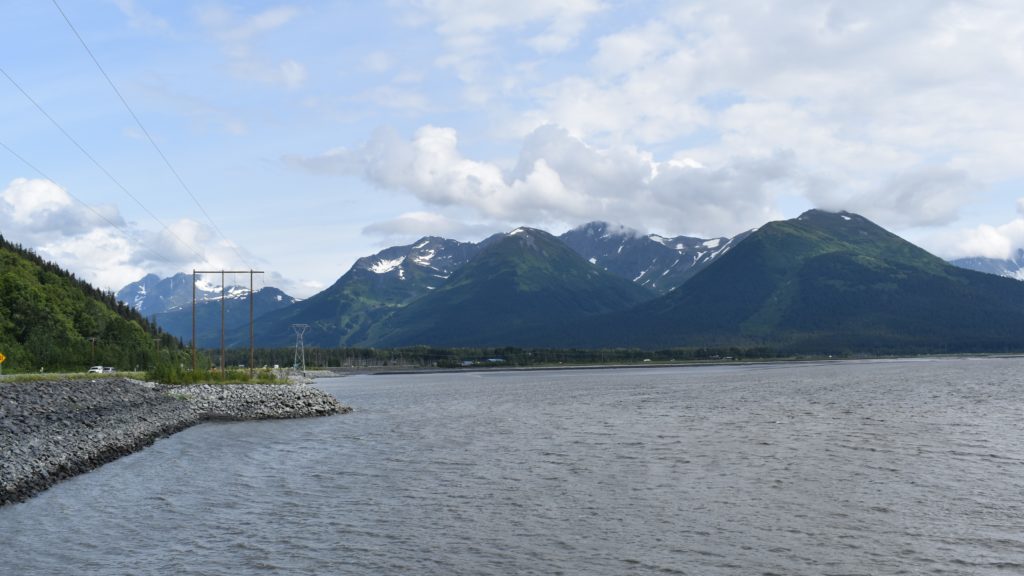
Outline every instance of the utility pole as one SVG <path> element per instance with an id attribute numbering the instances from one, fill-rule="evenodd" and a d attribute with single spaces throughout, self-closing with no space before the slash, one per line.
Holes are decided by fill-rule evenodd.
<path id="1" fill-rule="evenodd" d="M 221 270 L 221 337 L 220 341 L 221 345 L 220 362 L 222 380 L 225 376 L 225 297 L 226 293 L 225 280 L 225 274 L 224 270 Z"/>
<path id="2" fill-rule="evenodd" d="M 250 319 L 249 323 L 250 333 L 250 377 L 252 373 L 252 369 L 254 354 L 253 328 L 254 324 L 253 303 L 253 274 L 264 274 L 264 271 L 246 270 L 225 270 L 193 270 L 192 332 L 193 373 L 196 369 L 196 344 L 195 288 L 196 274 L 215 273 L 221 273 L 221 355 L 220 359 L 222 378 L 225 374 L 225 305 L 226 297 L 225 274 L 243 274 L 248 273 L 250 277 L 249 299 L 250 309 Z"/>
<path id="3" fill-rule="evenodd" d="M 304 333 L 308 330 L 309 326 L 308 324 L 292 324 L 291 327 L 295 331 L 296 337 L 295 351 L 293 363 L 293 368 L 298 368 L 300 364 L 300 358 L 303 375 L 306 370 L 304 348 Z"/>
<path id="4" fill-rule="evenodd" d="M 192 362 L 193 382 L 195 381 L 196 363 L 196 314 L 195 310 L 196 296 L 196 288 L 195 286 L 197 270 L 193 269 L 192 274 L 192 337 L 191 341 L 192 355 Z"/>
<path id="5" fill-rule="evenodd" d="M 254 328 L 253 324 L 254 310 L 253 277 L 254 271 L 250 269 L 249 273 L 250 279 L 250 287 L 248 296 L 249 302 L 249 315 L 250 319 L 249 328 L 250 343 L 249 368 L 249 376 L 251 381 L 254 375 Z"/>
<path id="6" fill-rule="evenodd" d="M 88 339 L 91 343 L 91 365 L 94 366 L 95 364 L 95 343 L 99 338 L 96 336 L 88 337 Z"/>

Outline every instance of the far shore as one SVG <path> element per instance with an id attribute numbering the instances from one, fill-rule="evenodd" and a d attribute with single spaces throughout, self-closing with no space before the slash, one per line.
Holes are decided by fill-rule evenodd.
<path id="1" fill-rule="evenodd" d="M 941 360 L 975 358 L 1024 358 L 1024 353 L 965 353 L 963 354 L 934 354 L 930 355 L 831 357 L 826 356 L 754 359 L 719 359 L 669 362 L 654 362 L 607 364 L 598 363 L 588 364 L 552 364 L 529 366 L 510 366 L 497 364 L 481 365 L 447 368 L 408 366 L 358 367 L 339 367 L 317 368 L 315 375 L 308 371 L 312 378 L 341 377 L 353 375 L 382 375 L 466 373 L 487 372 L 560 371 L 583 370 L 648 369 L 711 367 L 712 366 L 760 366 L 801 364 L 816 365 L 827 363 L 890 362 Z"/>

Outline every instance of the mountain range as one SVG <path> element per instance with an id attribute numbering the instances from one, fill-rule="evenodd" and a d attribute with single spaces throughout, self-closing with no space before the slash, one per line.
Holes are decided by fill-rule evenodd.
<path id="1" fill-rule="evenodd" d="M 959 267 L 1020 280 L 1024 280 L 1024 249 L 1018 249 L 1011 258 L 1001 259 L 981 257 L 963 258 L 952 260 L 951 263 Z"/>
<path id="2" fill-rule="evenodd" d="M 630 280 L 659 294 L 664 294 L 676 288 L 745 238 L 751 231 L 744 232 L 732 238 L 719 238 L 703 239 L 684 236 L 665 237 L 654 234 L 642 235 L 626 228 L 614 226 L 603 222 L 591 222 L 562 234 L 559 239 L 590 262 L 616 275 Z"/>
<path id="3" fill-rule="evenodd" d="M 369 340 L 385 348 L 429 343 L 436 346 L 470 346 L 531 345 L 530 334 L 549 326 L 573 323 L 593 315 L 626 309 L 655 296 L 648 289 L 588 262 L 556 237 L 537 229 L 519 228 L 501 237 L 493 237 L 479 253 L 453 273 L 445 283 L 430 293 L 397 310 L 372 328 Z"/>
<path id="4" fill-rule="evenodd" d="M 135 282 L 128 284 L 116 293 L 116 298 L 129 306 L 143 316 L 151 319 L 166 332 L 186 342 L 192 342 L 192 314 L 193 278 L 191 274 L 179 273 L 171 277 L 163 278 L 150 274 Z M 196 316 L 196 339 L 198 347 L 220 347 L 222 286 L 211 282 L 206 277 L 200 276 L 195 280 Z M 239 331 L 244 327 L 246 344 L 248 343 L 249 305 L 249 287 L 235 284 L 223 287 L 225 330 Z M 254 315 L 259 315 L 290 306 L 298 301 L 275 287 L 262 287 L 253 291 L 253 303 Z"/>
<path id="5" fill-rule="evenodd" d="M 588 319 L 567 335 L 548 339 L 544 343 L 555 346 L 570 341 L 586 347 L 615 346 L 622 342 L 621 334 L 628 334 L 630 345 L 648 348 L 679 346 L 762 346 L 801 352 L 834 353 L 856 352 L 887 353 L 1009 350 L 1024 347 L 1024 283 L 956 267 L 855 214 L 811 210 L 792 220 L 767 223 L 677 290 L 623 313 Z"/>
<path id="6" fill-rule="evenodd" d="M 309 324 L 305 343 L 320 346 L 448 346 L 655 347 L 729 345 L 764 346 L 801 351 L 921 351 L 1006 350 L 1024 347 L 1021 318 L 1024 284 L 955 267 L 890 233 L 858 215 L 811 210 L 796 219 L 774 222 L 731 238 L 661 237 L 594 221 L 555 237 L 541 230 L 522 228 L 474 244 L 430 236 L 362 258 L 330 287 L 308 299 L 292 303 L 281 293 L 280 306 L 261 306 L 255 329 L 258 346 L 287 346 L 295 341 L 291 324 Z M 150 279 L 145 286 L 119 292 L 140 302 L 175 302 Z M 247 308 L 245 320 L 227 333 L 230 345 L 248 345 Z M 210 345 L 210 335 L 202 334 L 199 345 Z"/>

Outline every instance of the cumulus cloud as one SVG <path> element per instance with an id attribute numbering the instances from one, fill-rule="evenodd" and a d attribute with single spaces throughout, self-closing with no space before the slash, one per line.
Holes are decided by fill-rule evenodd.
<path id="1" fill-rule="evenodd" d="M 94 229 L 79 235 L 62 237 L 38 246 L 36 251 L 47 259 L 58 263 L 95 286 L 111 290 L 116 290 L 148 273 L 149 269 L 134 262 L 137 246 L 132 239 L 116 230 L 106 229 Z"/>
<path id="2" fill-rule="evenodd" d="M 963 171 L 937 166 L 923 166 L 892 175 L 872 189 L 864 190 L 834 182 L 829 182 L 811 190 L 807 195 L 819 207 L 833 211 L 844 210 L 856 212 L 876 220 L 885 225 L 899 228 L 944 225 L 955 221 L 961 207 L 969 203 L 980 186 Z"/>
<path id="3" fill-rule="evenodd" d="M 1018 250 L 1024 249 L 1024 197 L 1017 200 L 1018 213 L 1014 218 L 1000 225 L 991 225 L 985 224 L 970 228 L 953 228 L 940 231 L 924 239 L 922 244 L 938 255 L 948 259 L 971 257 L 981 257 L 999 259 L 1007 259 L 1016 256 Z"/>
<path id="4" fill-rule="evenodd" d="M 777 216 L 771 208 L 777 187 L 794 177 L 791 157 L 785 154 L 735 159 L 726 165 L 709 168 L 691 160 L 655 161 L 651 154 L 631 147 L 596 148 L 555 126 L 542 126 L 524 140 L 517 164 L 508 171 L 493 163 L 468 159 L 459 151 L 456 130 L 425 125 L 408 142 L 391 130 L 380 130 L 360 148 L 332 150 L 318 157 L 286 157 L 287 162 L 315 172 L 361 176 L 378 187 L 410 193 L 426 205 L 473 210 L 478 217 L 491 221 L 573 225 L 588 220 L 609 220 L 643 230 L 654 228 L 718 235 L 723 230 L 736 232 Z"/>
<path id="5" fill-rule="evenodd" d="M 254 53 L 252 45 L 257 38 L 287 24 L 298 14 L 298 10 L 290 6 L 281 6 L 267 9 L 261 12 L 246 16 L 239 16 L 230 10 L 221 6 L 208 6 L 197 10 L 199 22 L 208 29 L 220 43 L 233 73 L 239 77 L 263 83 L 280 85 L 292 89 L 302 86 L 308 76 L 305 65 L 291 58 L 286 58 L 276 61 L 262 57 Z"/>
<path id="6" fill-rule="evenodd" d="M 96 285 L 106 288 L 116 288 L 141 276 L 142 269 L 131 262 L 133 254 L 139 247 L 127 233 L 128 226 L 115 206 L 91 207 L 78 202 L 65 190 L 49 180 L 18 178 L 11 181 L 0 193 L 0 232 L 9 240 L 32 247 L 42 256 L 57 263 Z"/>
<path id="7" fill-rule="evenodd" d="M 0 193 L 0 232 L 9 240 L 32 247 L 42 256 L 73 272 L 96 286 L 116 290 L 148 273 L 168 275 L 192 268 L 218 268 L 239 265 L 233 244 L 217 237 L 207 226 L 190 219 L 180 219 L 169 224 L 167 228 L 155 231 L 146 230 L 126 221 L 115 206 L 88 206 L 76 200 L 65 190 L 49 180 L 18 178 L 11 181 Z M 243 250 L 243 255 L 250 260 L 255 259 Z"/>
<path id="8" fill-rule="evenodd" d="M 19 236 L 42 237 L 76 236 L 97 228 L 114 228 L 126 224 L 115 206 L 89 207 L 78 202 L 62 188 L 49 180 L 18 178 L 11 181 L 0 194 L 0 224 L 6 230 L 16 232 Z"/>
<path id="9" fill-rule="evenodd" d="M 559 124 L 588 142 L 609 146 L 622 141 L 657 150 L 670 148 L 710 166 L 728 166 L 734 158 L 787 155 L 804 185 L 796 189 L 815 205 L 861 211 L 892 227 L 935 226 L 955 221 L 960 209 L 986 183 L 1022 176 L 1017 157 L 1024 142 L 1024 122 L 1016 96 L 1024 87 L 1024 55 L 1019 40 L 1024 31 L 1024 14 L 1014 2 L 889 4 L 878 2 L 838 3 L 771 0 L 752 2 L 692 2 L 664 7 L 647 21 L 597 37 L 588 68 L 530 88 L 533 107 L 509 123 L 509 130 L 523 136 L 546 122 Z"/>

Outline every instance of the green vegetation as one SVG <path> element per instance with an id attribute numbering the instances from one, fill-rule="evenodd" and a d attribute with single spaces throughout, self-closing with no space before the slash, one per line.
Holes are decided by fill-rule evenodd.
<path id="1" fill-rule="evenodd" d="M 422 344 L 441 346 L 508 345 L 531 345 L 537 332 L 554 332 L 583 318 L 628 308 L 656 296 L 652 292 L 589 263 L 558 239 L 540 230 L 525 229 L 495 241 L 457 271 L 439 288 L 409 304 L 373 327 L 368 341 L 381 346 L 404 346 Z"/>
<path id="2" fill-rule="evenodd" d="M 35 372 L 10 374 L 6 373 L 0 377 L 0 383 L 39 382 L 57 380 L 88 380 L 90 381 L 121 378 L 145 379 L 147 373 L 130 371 L 132 372 L 122 372 L 103 374 L 85 373 L 81 372 L 65 373 L 49 373 L 45 372 L 41 373 Z"/>
<path id="3" fill-rule="evenodd" d="M 310 331 L 306 336 L 307 342 L 328 342 L 340 345 L 353 345 L 365 342 L 369 328 L 393 311 L 428 292 L 426 287 L 431 279 L 428 269 L 412 265 L 402 281 L 391 276 L 353 267 L 332 286 L 306 300 L 260 316 L 254 328 L 257 341 L 284 345 L 295 338 L 289 326 L 293 323 L 305 323 L 310 325 Z M 248 324 L 231 331 L 229 341 L 237 345 L 249 342 Z"/>
<path id="4" fill-rule="evenodd" d="M 272 370 L 266 369 L 258 369 L 251 375 L 249 369 L 234 368 L 226 369 L 224 373 L 212 365 L 205 354 L 198 355 L 196 372 L 192 372 L 190 355 L 183 351 L 170 352 L 164 351 L 160 355 L 153 369 L 145 373 L 145 379 L 149 381 L 172 385 L 211 384 L 244 384 L 248 383 L 267 384 L 284 384 L 286 380 L 278 378 Z M 238 352 L 233 350 L 233 354 Z"/>
<path id="5" fill-rule="evenodd" d="M 467 366 L 482 367 L 538 367 L 568 365 L 607 365 L 661 363 L 740 361 L 780 359 L 786 357 L 779 351 L 764 347 L 750 348 L 729 347 L 711 348 L 669 348 L 654 350 L 634 348 L 605 349 L 490 347 L 444 348 L 423 346 L 388 349 L 364 348 L 306 348 L 306 364 L 308 369 L 331 368 L 368 369 L 399 368 L 459 368 Z M 294 356 L 293 348 L 264 348 L 255 350 L 257 365 L 272 365 L 290 366 Z M 234 349 L 226 352 L 226 363 L 236 365 L 248 361 L 248 350 Z"/>
<path id="6" fill-rule="evenodd" d="M 969 352 L 1014 352 L 1024 350 L 1024 284 L 1017 281 L 957 268 L 856 215 L 812 210 L 793 220 L 768 223 L 672 293 L 628 312 L 576 325 L 568 337 L 560 340 L 539 335 L 537 341 L 556 346 L 567 341 L 586 346 L 602 346 L 625 341 L 641 347 L 676 346 L 769 346 L 785 353 L 818 354 L 865 354 L 876 355 Z"/>
<path id="7" fill-rule="evenodd" d="M 8 358 L 3 365 L 3 372 L 37 372 L 84 371 L 91 365 L 112 366 L 122 371 L 151 366 L 155 358 L 157 344 L 165 348 L 179 346 L 177 341 L 124 304 L 117 301 L 112 293 L 101 291 L 20 246 L 9 243 L 0 236 L 0 352 Z"/>

